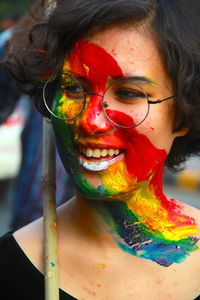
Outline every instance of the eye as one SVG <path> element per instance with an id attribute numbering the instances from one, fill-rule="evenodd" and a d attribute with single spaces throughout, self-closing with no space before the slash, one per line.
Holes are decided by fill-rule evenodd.
<path id="1" fill-rule="evenodd" d="M 77 94 L 82 93 L 83 89 L 78 85 L 67 85 L 61 89 L 67 93 Z"/>
<path id="2" fill-rule="evenodd" d="M 74 100 L 83 100 L 84 96 L 84 94 L 83 87 L 81 85 L 74 81 L 75 82 L 70 81 L 70 82 L 65 83 L 61 85 L 61 92 L 68 98 Z"/>
<path id="3" fill-rule="evenodd" d="M 138 91 L 136 91 L 129 89 L 125 88 L 122 88 L 118 89 L 115 93 L 116 96 L 124 98 L 129 98 L 146 97 L 144 94 Z"/>
<path id="4" fill-rule="evenodd" d="M 115 99 L 121 102 L 128 103 L 134 103 L 138 101 L 141 101 L 141 99 L 146 99 L 146 94 L 145 94 L 140 90 L 138 90 L 130 88 L 126 88 L 122 87 L 124 88 L 117 88 L 114 92 Z"/>

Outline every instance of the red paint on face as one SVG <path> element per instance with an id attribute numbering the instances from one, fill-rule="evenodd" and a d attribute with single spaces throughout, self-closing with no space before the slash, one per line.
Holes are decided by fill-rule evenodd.
<path id="1" fill-rule="evenodd" d="M 153 173 L 158 172 L 158 170 L 163 168 L 164 162 L 167 156 L 166 150 L 157 149 L 144 134 L 139 133 L 135 128 L 123 129 L 124 128 L 119 128 L 115 130 L 118 132 L 118 137 L 121 136 L 121 138 L 125 144 L 125 155 L 126 167 L 129 174 L 131 176 L 134 178 L 137 178 L 137 181 L 140 182 L 148 179 Z M 118 112 L 118 116 L 121 120 L 126 116 L 128 124 L 134 125 L 133 119 L 131 123 L 129 119 L 131 117 Z M 162 187 L 162 179 L 160 183 Z M 156 185 L 159 183 L 157 181 Z"/>
<path id="2" fill-rule="evenodd" d="M 162 174 L 164 162 L 167 156 L 166 150 L 157 149 L 144 134 L 139 133 L 136 128 L 124 129 L 116 127 L 103 115 L 101 103 L 102 102 L 102 98 L 96 95 L 91 97 L 88 105 L 80 119 L 79 130 L 82 130 L 86 134 L 85 138 L 87 143 L 87 139 L 94 139 L 103 141 L 111 147 L 110 142 L 112 138 L 107 141 L 107 136 L 113 136 L 113 140 L 118 141 L 113 148 L 118 148 L 117 144 L 124 146 L 125 154 L 125 162 L 127 171 L 130 177 L 137 178 L 137 182 L 141 182 L 147 180 L 152 174 L 156 173 L 150 183 L 154 190 L 157 197 L 161 202 L 163 206 L 169 213 L 171 219 L 176 218 L 178 214 L 174 215 L 174 211 L 177 210 L 177 205 L 173 201 L 169 202 L 162 191 Z M 122 71 L 112 56 L 107 53 L 104 49 L 94 44 L 90 44 L 81 40 L 76 43 L 74 52 L 70 56 L 69 62 L 71 69 L 77 75 L 86 79 L 92 84 L 93 92 L 103 95 L 108 77 L 119 77 L 123 75 Z M 124 113 L 110 110 L 108 113 L 119 125 L 121 121 L 127 126 L 131 126 L 135 124 L 132 118 Z M 193 224 L 194 222 L 189 217 L 183 216 L 179 212 L 178 216 L 185 218 L 185 224 Z M 111 134 L 108 132 L 115 127 L 115 131 Z M 103 132 L 107 134 L 96 136 L 94 135 Z M 155 129 L 151 128 L 152 132 Z"/>
<path id="3" fill-rule="evenodd" d="M 108 77 L 122 77 L 123 74 L 121 69 L 113 57 L 102 48 L 97 45 L 88 43 L 80 40 L 76 43 L 74 52 L 70 56 L 69 62 L 71 69 L 77 75 L 86 79 L 92 84 L 93 92 L 103 95 Z M 145 180 L 158 169 L 159 166 L 163 164 L 166 157 L 166 153 L 164 150 L 160 150 L 154 147 L 146 136 L 142 134 L 139 134 L 135 128 L 129 129 L 123 129 L 116 127 L 113 135 L 117 136 L 118 140 L 123 141 L 119 144 L 125 144 L 125 159 L 127 170 L 130 176 L 137 178 L 138 182 Z M 108 132 L 115 127 L 105 117 L 100 119 L 100 115 L 103 115 L 101 103 L 102 98 L 97 96 L 92 96 L 86 109 L 81 118 L 79 128 L 85 132 L 88 135 L 101 132 Z M 133 126 L 134 122 L 131 116 L 121 112 L 110 110 L 107 115 L 112 117 L 119 125 L 121 122 L 127 126 Z M 98 123 L 98 118 L 102 122 Z"/>
<path id="4" fill-rule="evenodd" d="M 120 77 L 123 75 L 121 69 L 111 55 L 110 55 L 102 48 L 94 44 L 91 44 L 80 40 L 76 43 L 74 52 L 70 56 L 69 60 L 70 66 L 74 73 L 88 80 L 92 84 L 93 92 L 97 94 L 103 95 L 105 90 L 108 77 Z M 93 95 L 90 99 L 89 103 L 80 120 L 80 128 L 88 134 L 92 134 L 96 132 L 107 132 L 113 128 L 113 124 L 107 120 L 102 111 L 102 97 L 97 96 Z"/>
<path id="5" fill-rule="evenodd" d="M 97 45 L 88 43 L 80 40 L 75 44 L 75 49 L 73 53 L 71 53 L 69 61 L 73 71 L 79 75 L 85 78 L 91 82 L 93 86 L 95 92 L 104 92 L 105 87 L 108 76 L 113 77 L 119 77 L 123 75 L 122 70 L 112 56 L 108 54 L 105 50 Z M 88 67 L 87 71 L 84 65 Z"/>
<path id="6" fill-rule="evenodd" d="M 180 226 L 192 225 L 196 224 L 195 220 L 189 216 L 185 215 L 181 213 L 182 207 L 178 205 L 176 201 L 172 199 L 169 201 L 163 193 L 162 184 L 162 178 L 164 162 L 167 157 L 166 151 L 161 149 L 154 147 L 147 137 L 143 134 L 138 133 L 134 127 L 133 129 L 121 129 L 122 138 L 126 141 L 126 153 L 125 157 L 126 167 L 129 174 L 136 178 L 138 182 L 144 181 L 148 179 L 153 173 L 154 175 L 150 182 L 150 186 L 151 185 L 155 193 L 156 197 L 160 200 L 162 207 L 168 211 L 170 220 L 174 222 L 174 224 L 180 224 Z"/>

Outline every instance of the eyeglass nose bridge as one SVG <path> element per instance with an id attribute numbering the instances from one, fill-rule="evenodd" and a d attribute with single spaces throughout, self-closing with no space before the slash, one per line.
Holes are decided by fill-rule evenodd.
<path id="1" fill-rule="evenodd" d="M 87 93 L 89 92 L 85 93 L 85 97 L 95 95 L 93 96 L 98 96 L 102 98 L 105 96 L 103 95 L 102 95 L 95 93 Z"/>
<path id="2" fill-rule="evenodd" d="M 85 93 L 85 100 L 87 96 L 92 96 L 92 95 L 101 97 L 102 99 L 102 103 L 101 101 L 102 107 L 102 109 L 104 114 L 108 120 L 112 123 L 113 123 L 107 115 L 105 111 L 105 108 L 109 107 L 108 106 L 107 102 L 105 101 L 104 100 L 104 95 L 102 95 L 95 93 L 87 93 L 89 92 Z"/>
<path id="3" fill-rule="evenodd" d="M 92 95 L 101 97 L 102 99 L 102 104 L 101 102 L 103 110 L 103 111 L 107 118 L 110 119 L 106 116 L 108 115 L 105 113 L 105 108 L 109 107 L 108 106 L 107 102 L 105 101 L 104 100 L 104 95 L 102 95 L 95 93 L 87 93 L 89 92 L 85 93 L 85 98 L 88 96 L 92 96 Z"/>

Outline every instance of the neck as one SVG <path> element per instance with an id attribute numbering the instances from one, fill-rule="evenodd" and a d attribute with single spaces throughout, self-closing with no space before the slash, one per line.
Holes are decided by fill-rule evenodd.
<path id="1" fill-rule="evenodd" d="M 129 193 L 107 201 L 95 200 L 91 200 L 78 194 L 74 208 L 73 220 L 84 235 L 101 243 L 102 247 L 106 247 L 112 243 L 121 251 L 122 250 L 134 255 L 149 259 L 163 266 L 168 266 L 174 263 L 180 263 L 185 259 L 189 252 L 195 249 L 197 240 L 194 236 L 197 230 L 195 222 L 191 217 L 182 214 L 180 205 L 173 199 L 168 200 L 163 193 L 162 184 L 162 175 L 163 165 L 145 181 L 138 183 L 134 190 Z"/>

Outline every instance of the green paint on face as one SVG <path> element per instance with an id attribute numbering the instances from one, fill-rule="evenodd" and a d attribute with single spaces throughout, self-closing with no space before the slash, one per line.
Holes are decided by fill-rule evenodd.
<path id="1" fill-rule="evenodd" d="M 63 163 L 67 171 L 72 177 L 74 183 L 79 192 L 84 195 L 88 197 L 95 198 L 100 196 L 107 197 L 108 193 L 101 185 L 98 189 L 94 188 L 91 184 L 88 183 L 87 179 L 84 179 L 81 174 L 79 162 L 78 158 L 78 154 L 77 147 L 75 143 L 75 134 L 72 126 L 68 124 L 64 121 L 54 118 L 53 117 L 52 121 L 56 136 L 58 150 Z"/>
<path id="2" fill-rule="evenodd" d="M 118 163 L 110 165 L 107 169 L 100 172 L 94 172 L 94 177 L 100 179 L 101 184 L 95 187 L 91 179 L 92 175 L 90 171 L 90 178 L 85 176 L 87 171 L 83 169 L 79 162 L 79 153 L 76 142 L 82 129 L 83 142 L 87 138 L 98 145 L 99 136 L 101 136 L 101 144 L 108 141 L 106 138 L 106 130 L 102 135 L 98 135 L 99 131 L 98 122 L 94 124 L 94 117 L 98 117 L 101 112 L 101 105 L 98 106 L 97 100 L 94 96 L 92 100 L 96 106 L 88 105 L 85 107 L 87 112 L 82 119 L 85 126 L 80 129 L 80 119 L 78 120 L 67 122 L 53 118 L 53 125 L 55 130 L 58 148 L 61 158 L 66 169 L 71 175 L 75 185 L 81 194 L 90 198 L 96 198 L 107 201 L 102 201 L 105 211 L 99 212 L 109 226 L 112 235 L 116 242 L 123 250 L 135 255 L 157 262 L 161 265 L 166 266 L 183 261 L 193 250 L 197 249 L 195 236 L 197 228 L 193 219 L 181 214 L 181 207 L 176 206 L 165 197 L 162 192 L 162 167 L 167 154 L 164 150 L 156 149 L 145 135 L 138 132 L 135 128 L 126 130 L 115 128 L 120 141 L 124 142 L 124 158 L 118 161 Z M 54 106 L 55 112 L 59 112 L 61 116 L 70 118 L 77 114 L 77 110 L 80 111 L 80 102 L 67 98 L 65 92 L 61 89 L 57 94 Z M 89 126 L 93 131 L 83 130 Z M 87 74 L 85 67 L 82 64 L 81 66 Z M 91 140 L 92 133 L 94 137 L 93 141 Z M 110 134 L 111 139 L 115 134 Z M 154 175 L 159 172 L 159 177 Z M 123 114 L 123 118 L 128 117 Z"/>

